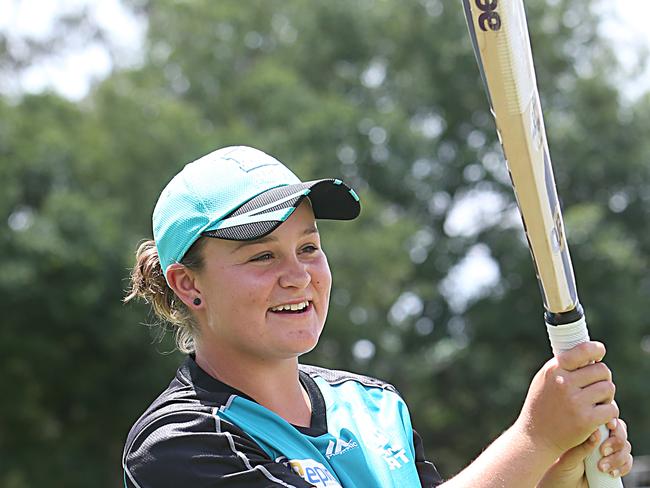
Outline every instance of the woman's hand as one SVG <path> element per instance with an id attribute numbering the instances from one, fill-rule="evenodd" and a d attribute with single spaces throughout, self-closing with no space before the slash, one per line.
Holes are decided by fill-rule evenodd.
<path id="1" fill-rule="evenodd" d="M 605 424 L 612 431 L 600 449 L 605 456 L 599 463 L 599 468 L 614 475 L 625 475 L 630 471 L 632 464 L 631 451 L 624 422 L 617 420 L 618 408 L 613 400 L 615 389 L 609 369 L 601 361 L 605 353 L 605 347 L 599 342 L 586 342 L 560 354 L 546 363 L 534 377 L 521 412 L 514 425 L 493 442 L 480 456 L 460 473 L 442 485 L 451 488 L 477 487 L 484 488 L 501 488 L 505 486 L 537 486 L 541 488 L 587 488 L 584 470 L 584 459 L 598 444 L 598 426 Z"/>
<path id="2" fill-rule="evenodd" d="M 612 381 L 611 372 L 601 360 L 605 354 L 605 347 L 602 343 L 589 341 L 563 352 L 547 362 L 534 377 L 520 415 L 515 424 L 522 431 L 537 445 L 546 450 L 555 460 L 571 449 L 584 443 L 599 426 L 605 424 L 618 417 L 619 412 L 614 400 L 615 386 Z"/>
<path id="3" fill-rule="evenodd" d="M 631 452 L 631 445 L 627 438 L 627 424 L 621 419 L 614 419 L 607 425 L 611 432 L 610 436 L 603 444 L 600 448 L 600 452 L 603 458 L 599 461 L 598 466 L 601 471 L 610 473 L 613 477 L 624 476 L 631 471 L 633 463 L 633 458 Z"/>
<path id="4" fill-rule="evenodd" d="M 584 471 L 584 460 L 599 443 L 599 431 L 595 431 L 588 440 L 564 453 L 547 472 L 538 485 L 538 488 L 589 488 Z M 610 430 L 610 437 L 604 441 L 599 450 L 602 457 L 597 466 L 600 470 L 614 477 L 624 476 L 628 474 L 632 468 L 633 460 L 631 453 L 631 445 L 627 439 L 627 427 L 624 421 L 619 419 L 613 419 L 606 425 Z"/>

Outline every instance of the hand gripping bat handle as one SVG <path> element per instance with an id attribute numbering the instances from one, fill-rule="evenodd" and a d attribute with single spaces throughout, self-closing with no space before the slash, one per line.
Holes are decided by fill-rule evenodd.
<path id="1" fill-rule="evenodd" d="M 546 323 L 548 332 L 554 355 L 572 348 L 580 343 L 590 341 L 585 318 L 582 316 L 577 320 L 570 323 L 558 325 L 553 325 Z M 600 439 L 598 444 L 585 460 L 585 470 L 588 482 L 590 488 L 623 488 L 622 482 L 620 477 L 614 478 L 598 469 L 597 464 L 601 457 L 599 449 L 601 444 L 609 437 L 609 429 L 604 425 L 599 426 Z"/>

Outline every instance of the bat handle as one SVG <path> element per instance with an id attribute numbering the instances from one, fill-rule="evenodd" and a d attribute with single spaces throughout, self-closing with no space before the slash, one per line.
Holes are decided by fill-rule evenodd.
<path id="1" fill-rule="evenodd" d="M 590 340 L 585 318 L 580 312 L 580 318 L 572 322 L 558 325 L 553 325 L 546 322 L 548 333 L 554 354 L 570 349 L 579 344 Z M 614 478 L 598 469 L 597 464 L 601 457 L 599 449 L 601 444 L 609 437 L 609 429 L 604 425 L 599 426 L 600 438 L 598 445 L 589 455 L 585 460 L 585 471 L 588 482 L 590 488 L 623 488 L 622 482 L 620 477 Z"/>

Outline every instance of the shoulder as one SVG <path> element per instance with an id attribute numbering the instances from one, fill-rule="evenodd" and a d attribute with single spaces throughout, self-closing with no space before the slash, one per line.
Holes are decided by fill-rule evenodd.
<path id="1" fill-rule="evenodd" d="M 299 369 L 313 378 L 320 378 L 330 385 L 334 386 L 349 382 L 354 382 L 367 388 L 376 388 L 393 392 L 399 394 L 396 388 L 390 383 L 378 378 L 373 377 L 342 370 L 329 369 L 311 365 L 305 365 L 301 364 Z"/>
<path id="2" fill-rule="evenodd" d="M 234 393 L 225 388 L 204 389 L 188 369 L 186 361 L 179 369 L 175 377 L 166 390 L 154 401 L 134 424 L 127 437 L 122 458 L 126 486 L 181 486 L 190 481 L 197 486 L 203 486 L 198 478 L 216 478 L 225 474 L 249 469 L 250 464 L 269 461 L 263 451 L 249 436 L 236 426 L 220 418 L 217 414 L 218 410 L 229 402 Z"/>
<path id="3" fill-rule="evenodd" d="M 202 386 L 193 373 L 189 358 L 178 369 L 174 378 L 168 386 L 148 407 L 133 425 L 127 439 L 127 447 L 135 442 L 141 437 L 156 429 L 162 429 L 173 433 L 173 426 L 191 423 L 195 429 L 209 429 L 214 430 L 214 423 L 213 418 L 215 410 L 226 404 L 233 393 L 226 388 L 207 389 Z"/>

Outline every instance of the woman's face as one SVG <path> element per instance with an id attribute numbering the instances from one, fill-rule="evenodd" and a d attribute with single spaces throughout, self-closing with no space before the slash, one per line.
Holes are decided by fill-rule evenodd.
<path id="1" fill-rule="evenodd" d="M 246 242 L 208 238 L 203 249 L 204 266 L 196 278 L 196 286 L 205 305 L 207 323 L 202 323 L 199 342 L 211 341 L 210 347 L 230 354 L 241 354 L 264 360 L 293 358 L 314 348 L 322 331 L 327 314 L 331 284 L 331 274 L 326 257 L 320 246 L 320 239 L 311 207 L 306 198 L 289 218 L 272 233 L 258 240 Z"/>

